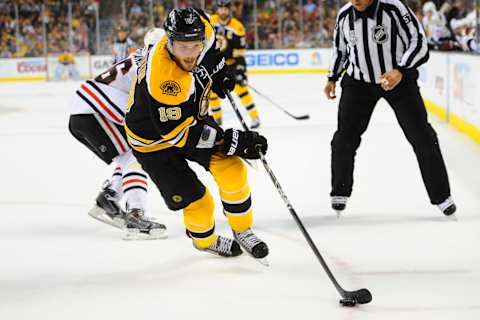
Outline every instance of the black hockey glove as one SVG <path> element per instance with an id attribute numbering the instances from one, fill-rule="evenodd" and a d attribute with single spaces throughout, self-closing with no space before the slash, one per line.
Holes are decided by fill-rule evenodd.
<path id="1" fill-rule="evenodd" d="M 235 65 L 234 63 L 235 69 L 235 82 L 241 86 L 246 86 L 248 85 L 248 81 L 246 73 L 246 63 L 245 58 L 241 57 L 235 59 Z"/>
<path id="2" fill-rule="evenodd" d="M 225 132 L 223 137 L 224 141 L 223 145 L 221 145 L 220 150 L 223 153 L 227 155 L 236 155 L 246 159 L 259 159 L 260 157 L 258 150 L 262 151 L 262 154 L 266 154 L 268 146 L 266 138 L 257 132 L 253 131 L 243 131 L 235 129 L 227 129 Z"/>
<path id="3" fill-rule="evenodd" d="M 229 92 L 233 90 L 235 85 L 234 74 L 230 67 L 226 65 L 224 57 L 222 58 L 215 68 L 212 77 L 212 91 L 216 94 L 222 99 L 226 98 L 225 92 Z"/>

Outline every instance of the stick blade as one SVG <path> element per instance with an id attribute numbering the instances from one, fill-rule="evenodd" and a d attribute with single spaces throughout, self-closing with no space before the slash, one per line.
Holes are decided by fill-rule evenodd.
<path id="1" fill-rule="evenodd" d="M 299 116 L 295 116 L 293 117 L 297 120 L 306 120 L 310 118 L 311 117 L 307 114 Z"/>
<path id="2" fill-rule="evenodd" d="M 372 301 L 372 296 L 369 290 L 364 288 L 359 290 L 350 292 L 348 294 L 351 298 L 355 299 L 356 302 L 360 304 L 366 304 Z"/>
<path id="3" fill-rule="evenodd" d="M 357 303 L 362 304 L 366 304 L 372 301 L 372 296 L 369 290 L 367 289 L 359 289 L 361 290 L 353 291 L 346 291 L 342 298 L 339 302 L 342 306 L 347 307 L 354 307 Z"/>

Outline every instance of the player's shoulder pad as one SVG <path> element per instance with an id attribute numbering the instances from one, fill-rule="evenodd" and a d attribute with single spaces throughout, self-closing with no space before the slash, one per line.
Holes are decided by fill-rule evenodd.
<path id="1" fill-rule="evenodd" d="M 212 17 L 203 10 L 198 8 L 194 8 L 200 16 L 208 21 L 210 21 L 210 17 Z"/>
<path id="2" fill-rule="evenodd" d="M 211 24 L 214 24 L 212 25 L 219 23 L 219 16 L 216 14 L 214 14 L 210 16 L 210 20 Z"/>
<path id="3" fill-rule="evenodd" d="M 233 17 L 232 17 L 230 22 L 229 25 L 234 31 L 236 35 L 240 37 L 245 36 L 245 32 L 246 33 L 244 25 L 237 19 Z"/>
<path id="4" fill-rule="evenodd" d="M 168 105 L 178 105 L 188 100 L 190 96 L 194 91 L 194 80 L 192 74 L 181 69 L 171 57 L 167 48 L 167 40 L 165 36 L 161 41 L 157 42 L 150 51 L 147 62 L 146 75 L 146 80 L 149 93 L 154 99 L 160 103 Z"/>
<path id="5" fill-rule="evenodd" d="M 215 32 L 213 26 L 210 19 L 205 15 L 201 15 L 202 22 L 204 23 L 205 27 L 205 47 L 203 51 L 198 60 L 200 62 L 201 62 L 206 53 L 212 48 L 214 48 L 215 40 Z"/>

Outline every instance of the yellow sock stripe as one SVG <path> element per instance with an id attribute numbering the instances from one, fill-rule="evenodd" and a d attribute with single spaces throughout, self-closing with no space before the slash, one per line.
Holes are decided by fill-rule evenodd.
<path id="1" fill-rule="evenodd" d="M 214 202 L 212 197 L 207 188 L 203 197 L 191 203 L 183 210 L 184 214 L 184 224 L 189 233 L 190 236 L 196 245 L 201 248 L 207 248 L 216 241 L 217 237 L 214 231 Z"/>
<path id="2" fill-rule="evenodd" d="M 223 114 L 223 112 L 214 112 L 216 113 L 212 113 L 212 117 L 216 120 L 221 119 Z"/>
<path id="3" fill-rule="evenodd" d="M 184 222 L 185 226 L 189 231 L 197 233 L 205 233 L 214 228 L 214 202 L 212 197 L 207 188 L 205 194 L 199 199 L 191 203 L 183 210 L 184 216 Z"/>
<path id="4" fill-rule="evenodd" d="M 226 188 L 221 188 L 220 190 L 220 194 L 222 201 L 229 203 L 238 203 L 238 202 L 248 198 L 250 195 L 250 188 L 248 183 L 245 183 L 245 185 L 240 187 L 240 188 L 233 190 L 226 190 Z"/>
<path id="5" fill-rule="evenodd" d="M 251 208 L 246 214 L 240 215 L 234 215 L 227 213 L 226 214 L 229 224 L 233 230 L 239 232 L 244 231 L 249 228 L 253 225 L 253 216 Z"/>
<path id="6" fill-rule="evenodd" d="M 252 119 L 254 118 L 258 118 L 259 116 L 257 109 L 258 108 L 255 108 L 251 109 L 249 112 L 248 110 L 248 114 Z"/>
<path id="7" fill-rule="evenodd" d="M 248 87 L 246 86 L 242 86 L 238 84 L 236 84 L 234 88 L 234 93 L 238 96 L 239 96 L 247 92 L 248 92 Z"/>
<path id="8" fill-rule="evenodd" d="M 217 153 L 212 155 L 209 168 L 220 190 L 220 194 L 227 202 L 232 201 L 234 202 L 240 199 L 247 197 L 250 192 L 249 186 L 247 180 L 247 169 L 245 164 L 239 157 L 233 156 L 227 156 Z"/>
<path id="9" fill-rule="evenodd" d="M 215 234 L 213 234 L 209 236 L 210 237 L 200 239 L 191 237 L 194 243 L 195 243 L 197 247 L 202 248 L 207 248 L 212 245 L 216 241 L 218 236 Z"/>
<path id="10" fill-rule="evenodd" d="M 253 99 L 251 95 L 249 94 L 247 94 L 247 95 L 241 98 L 240 99 L 243 106 L 245 107 L 249 105 L 253 104 Z"/>

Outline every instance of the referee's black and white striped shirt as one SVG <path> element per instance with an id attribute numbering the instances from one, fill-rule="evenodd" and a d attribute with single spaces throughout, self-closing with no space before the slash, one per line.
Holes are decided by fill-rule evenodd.
<path id="1" fill-rule="evenodd" d="M 398 69 L 403 72 L 409 69 L 414 69 L 428 60 L 429 55 L 425 33 L 420 23 L 410 8 L 400 0 L 376 0 L 363 12 L 356 11 L 350 2 L 340 9 L 335 27 L 332 58 L 328 76 L 330 81 L 337 81 L 345 67 L 346 72 L 355 79 L 370 83 L 380 83 L 381 76 L 387 71 L 394 69 Z"/>
<path id="2" fill-rule="evenodd" d="M 114 55 L 112 61 L 113 65 L 114 64 L 118 62 L 127 58 L 129 54 L 129 50 L 133 48 L 136 48 L 135 44 L 130 38 L 126 38 L 126 39 L 122 41 L 116 40 L 113 44 L 113 50 L 112 50 Z"/>

